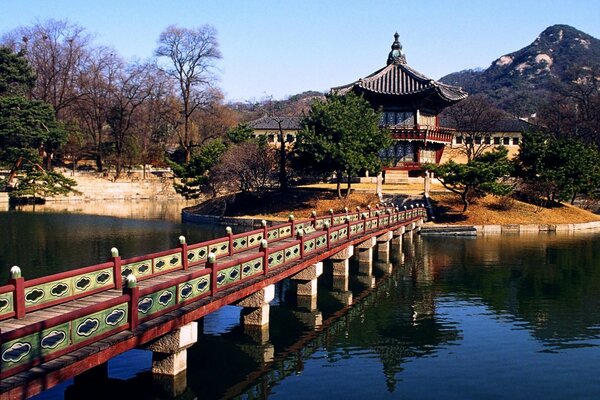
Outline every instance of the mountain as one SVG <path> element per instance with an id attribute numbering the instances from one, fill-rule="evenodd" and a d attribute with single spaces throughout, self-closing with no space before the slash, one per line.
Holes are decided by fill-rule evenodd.
<path id="1" fill-rule="evenodd" d="M 481 70 L 468 70 L 452 73 L 439 80 L 445 83 L 461 86 L 471 94 L 483 94 L 489 97 L 500 107 L 508 111 L 524 113 L 534 111 L 540 98 L 558 82 L 567 82 L 573 79 L 572 73 L 577 67 L 589 70 L 600 65 L 600 40 L 595 38 L 568 25 L 554 25 L 544 30 L 530 45 L 512 53 L 504 55 L 493 61 L 487 69 Z"/>

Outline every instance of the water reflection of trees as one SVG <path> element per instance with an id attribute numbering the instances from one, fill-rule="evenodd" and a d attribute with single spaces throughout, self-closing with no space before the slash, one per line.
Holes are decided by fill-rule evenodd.
<path id="1" fill-rule="evenodd" d="M 600 281 L 600 235 L 580 234 L 576 235 L 526 235 L 510 237 L 482 237 L 472 240 L 449 238 L 423 238 L 425 259 L 436 285 L 444 291 L 454 293 L 464 297 L 482 299 L 497 315 L 515 320 L 518 326 L 529 330 L 551 350 L 574 346 L 586 346 L 585 340 L 600 338 L 600 309 L 599 305 Z"/>

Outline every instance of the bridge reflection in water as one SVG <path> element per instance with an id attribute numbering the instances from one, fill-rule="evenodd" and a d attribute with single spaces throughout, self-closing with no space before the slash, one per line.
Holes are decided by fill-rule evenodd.
<path id="1" fill-rule="evenodd" d="M 141 345 L 153 351 L 153 372 L 167 376 L 176 392 L 183 383 L 181 372 L 186 368 L 186 349 L 197 341 L 197 325 L 193 321 L 232 302 L 243 307 L 243 329 L 264 347 L 269 341 L 269 304 L 274 296 L 274 284 L 286 278 L 292 278 L 299 301 L 309 313 L 313 325 L 318 326 L 321 318 L 316 310 L 317 280 L 323 270 L 322 260 L 327 260 L 333 275 L 334 298 L 345 304 L 352 304 L 352 294 L 349 290 L 349 260 L 357 249 L 358 260 L 370 264 L 374 248 L 381 254 L 389 254 L 390 244 L 422 222 L 423 208 L 400 210 L 388 208 L 320 217 L 298 222 L 291 219 L 288 223 L 235 235 L 230 231 L 227 237 L 188 246 L 182 238 L 181 248 L 123 260 L 115 250 L 110 262 L 52 276 L 25 281 L 15 267 L 10 284 L 0 288 L 0 296 L 5 304 L 0 315 L 2 362 L 1 374 L 3 395 L 25 397 L 52 386 L 65 378 L 92 369 L 78 379 L 84 381 L 106 375 L 105 361 L 127 350 Z M 121 293 L 121 276 L 127 276 L 127 282 Z M 272 359 L 272 350 L 268 350 L 264 361 Z M 367 279 L 368 285 L 373 287 L 373 279 Z M 367 266 L 366 271 L 371 274 L 372 268 Z"/>

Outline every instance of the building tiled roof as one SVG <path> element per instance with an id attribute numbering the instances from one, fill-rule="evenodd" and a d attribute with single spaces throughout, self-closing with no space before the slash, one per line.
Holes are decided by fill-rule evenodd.
<path id="1" fill-rule="evenodd" d="M 405 64 L 399 63 L 392 63 L 364 78 L 362 78 L 350 84 L 338 87 L 332 88 L 332 92 L 338 94 L 344 94 L 353 90 L 365 91 L 378 94 L 399 96 L 421 94 L 426 95 L 433 94 L 438 96 L 444 101 L 448 103 L 455 103 L 465 98 L 469 95 L 460 88 L 455 86 L 447 85 L 429 78 L 416 71 Z"/>
<path id="2" fill-rule="evenodd" d="M 537 127 L 536 125 L 519 118 L 508 117 L 500 120 L 495 124 L 493 128 L 489 128 L 489 131 L 494 132 L 524 132 L 528 131 Z M 440 126 L 447 128 L 457 129 L 456 123 L 453 119 L 443 115 L 440 119 Z"/>
<path id="3" fill-rule="evenodd" d="M 281 122 L 281 128 L 284 130 L 299 130 L 301 121 L 303 117 L 284 116 L 276 117 L 264 116 L 260 118 L 249 123 L 249 126 L 255 130 L 279 130 L 279 122 Z"/>

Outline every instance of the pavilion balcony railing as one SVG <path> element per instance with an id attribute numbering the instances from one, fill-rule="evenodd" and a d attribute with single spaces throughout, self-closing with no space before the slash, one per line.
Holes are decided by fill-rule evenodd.
<path id="1" fill-rule="evenodd" d="M 402 140 L 415 140 L 436 142 L 447 143 L 451 143 L 453 139 L 455 131 L 449 128 L 431 127 L 417 127 L 419 126 L 411 128 L 399 127 L 388 127 L 388 128 L 393 139 Z"/>

